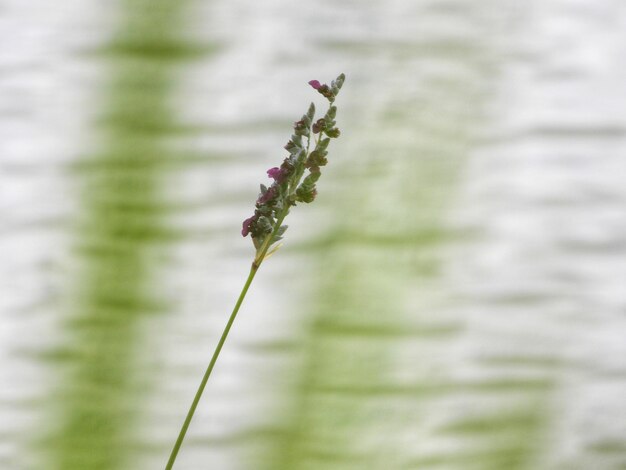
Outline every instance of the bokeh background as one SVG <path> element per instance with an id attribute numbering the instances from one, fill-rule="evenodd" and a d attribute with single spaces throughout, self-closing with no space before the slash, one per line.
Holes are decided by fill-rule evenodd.
<path id="1" fill-rule="evenodd" d="M 342 137 L 334 143 L 316 203 L 293 212 L 285 246 L 262 269 L 237 320 L 179 456 L 177 468 L 189 470 L 626 470 L 626 4 L 619 0 L 362 0 L 299 2 L 272 0 L 1 0 L 0 11 L 0 468 L 4 470 L 143 470 L 163 468 L 196 387 L 248 271 L 254 249 L 239 233 L 242 220 L 250 215 L 265 170 L 281 162 L 291 126 L 312 100 L 323 104 L 306 81 L 348 75 L 338 103 Z"/>

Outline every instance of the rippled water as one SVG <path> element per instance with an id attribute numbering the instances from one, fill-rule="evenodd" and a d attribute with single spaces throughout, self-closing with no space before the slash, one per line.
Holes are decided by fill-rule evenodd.
<path id="1" fill-rule="evenodd" d="M 626 469 L 626 341 L 626 222 L 624 77 L 626 9 L 617 1 L 470 2 L 458 1 L 321 2 L 299 5 L 275 1 L 174 1 L 66 2 L 61 9 L 40 1 L 8 1 L 0 7 L 0 50 L 1 216 L 0 441 L 0 468 L 161 468 L 250 262 L 252 246 L 238 235 L 240 221 L 249 214 L 264 170 L 280 162 L 291 122 L 303 112 L 312 94 L 305 81 L 347 74 L 338 120 L 343 134 L 333 149 L 316 204 L 294 212 L 285 248 L 262 268 L 205 395 L 180 456 L 180 468 L 270 469 Z"/>

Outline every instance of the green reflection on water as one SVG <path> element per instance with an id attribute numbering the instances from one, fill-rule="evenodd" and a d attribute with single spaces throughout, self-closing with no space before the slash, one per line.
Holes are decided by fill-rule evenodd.
<path id="1" fill-rule="evenodd" d="M 260 458 L 266 470 L 360 469 L 533 469 L 546 421 L 545 408 L 552 385 L 549 374 L 523 379 L 502 375 L 491 379 L 459 380 L 436 368 L 432 355 L 454 346 L 463 332 L 463 319 L 444 316 L 446 300 L 436 297 L 441 287 L 442 249 L 455 237 L 446 229 L 445 220 L 471 145 L 493 70 L 489 48 L 480 36 L 460 47 L 428 48 L 403 46 L 398 60 L 437 60 L 455 65 L 456 70 L 426 79 L 417 97 L 403 97 L 385 89 L 387 105 L 374 118 L 370 108 L 340 118 L 357 123 L 365 115 L 372 124 L 344 132 L 343 141 L 361 142 L 347 149 L 350 162 L 331 172 L 340 182 L 329 211 L 336 219 L 329 233 L 304 247 L 318 262 L 310 321 L 301 350 L 304 358 L 293 370 L 299 384 L 288 393 L 290 409 L 282 414 L 283 426 L 268 438 L 270 445 Z M 447 426 L 433 427 L 428 418 L 448 416 L 439 403 L 461 397 L 478 404 L 474 417 L 457 417 Z M 449 445 L 442 453 L 433 455 L 438 450 L 427 445 L 441 441 Z M 483 409 L 479 404 L 484 400 L 498 400 L 499 407 Z M 388 56 L 394 57 L 395 45 L 388 45 Z M 353 49 L 343 47 L 343 53 L 354 55 Z M 260 468 L 256 461 L 247 468 Z"/>
<path id="2" fill-rule="evenodd" d="M 102 108 L 97 122 L 99 139 L 86 158 L 76 165 L 74 176 L 81 193 L 75 236 L 75 256 L 78 274 L 73 280 L 72 315 L 66 325 L 68 339 L 63 352 L 63 381 L 53 402 L 57 415 L 53 422 L 54 429 L 47 442 L 50 454 L 45 469 L 96 470 L 132 468 L 133 452 L 137 451 L 138 439 L 134 432 L 134 422 L 141 410 L 141 398 L 148 383 L 140 368 L 142 318 L 163 310 L 163 300 L 158 294 L 158 265 L 154 255 L 165 251 L 174 234 L 166 226 L 167 206 L 161 190 L 175 156 L 164 142 L 164 138 L 179 130 L 171 105 L 173 85 L 182 60 L 203 52 L 181 39 L 183 14 L 189 2 L 178 0 L 126 0 L 119 3 L 120 25 L 110 43 L 98 56 L 104 63 L 108 79 L 99 103 Z"/>

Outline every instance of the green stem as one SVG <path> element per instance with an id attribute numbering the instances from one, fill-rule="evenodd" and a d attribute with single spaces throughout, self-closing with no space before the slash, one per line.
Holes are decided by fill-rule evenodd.
<path id="1" fill-rule="evenodd" d="M 167 464 L 164 470 L 172 470 L 179 451 L 204 390 L 213 369 L 243 301 L 251 284 L 267 253 L 273 240 L 289 210 L 289 205 L 286 205 L 277 218 L 272 233 L 267 236 L 262 244 L 257 251 L 256 255 L 251 267 L 250 272 L 218 343 L 200 384 L 172 450 Z M 304 171 L 303 167 L 295 182 L 292 187 L 292 194 L 294 193 L 302 177 Z M 309 133 L 307 144 L 306 154 L 304 159 L 305 161 L 309 153 L 310 143 L 311 138 Z"/>
<path id="2" fill-rule="evenodd" d="M 234 321 L 242 303 L 257 272 L 260 264 L 253 264 L 250 270 L 250 272 L 223 332 L 200 384 L 172 450 L 167 464 L 164 470 L 171 470 L 176 460 L 179 451 L 206 385 Z"/>
<path id="3" fill-rule="evenodd" d="M 218 343 L 196 393 L 168 460 L 165 470 L 172 470 L 179 451 L 204 390 L 213 369 L 232 326 L 243 301 L 254 278 L 266 255 L 272 240 L 277 232 L 288 211 L 287 207 L 281 214 L 277 221 L 273 231 L 266 239 L 266 243 L 263 244 L 254 261 L 251 267 L 250 272 Z"/>

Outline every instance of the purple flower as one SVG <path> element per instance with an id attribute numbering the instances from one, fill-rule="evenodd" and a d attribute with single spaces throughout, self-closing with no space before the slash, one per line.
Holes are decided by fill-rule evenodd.
<path id="1" fill-rule="evenodd" d="M 243 221 L 241 233 L 243 237 L 246 237 L 250 232 L 252 223 L 256 221 L 256 215 L 254 215 Z"/>
<path id="2" fill-rule="evenodd" d="M 275 183 L 279 185 L 283 183 L 287 179 L 288 179 L 292 171 L 293 170 L 289 167 L 289 163 L 285 160 L 279 169 L 277 166 L 266 171 L 269 177 L 274 179 Z"/>
<path id="3" fill-rule="evenodd" d="M 317 80 L 312 80 L 307 83 L 312 87 L 317 90 L 322 86 L 320 82 Z"/>
<path id="4" fill-rule="evenodd" d="M 257 205 L 261 205 L 265 204 L 273 199 L 276 195 L 276 187 L 272 186 L 263 194 L 258 197 L 257 201 Z"/>
<path id="5" fill-rule="evenodd" d="M 276 181 L 282 176 L 282 171 L 279 167 L 274 167 L 267 170 L 267 174 L 268 176 Z"/>

